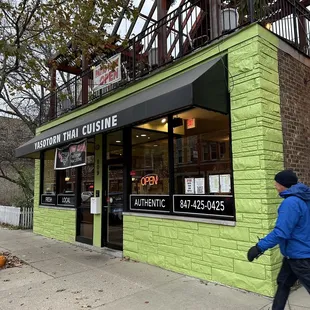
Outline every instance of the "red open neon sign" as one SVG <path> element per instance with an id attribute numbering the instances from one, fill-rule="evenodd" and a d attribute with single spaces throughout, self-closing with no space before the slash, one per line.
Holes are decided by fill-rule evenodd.
<path id="1" fill-rule="evenodd" d="M 151 186 L 153 185 L 157 185 L 158 183 L 158 179 L 159 179 L 157 174 L 150 174 L 148 175 L 147 175 L 141 178 L 140 182 L 142 186 L 151 185 Z"/>

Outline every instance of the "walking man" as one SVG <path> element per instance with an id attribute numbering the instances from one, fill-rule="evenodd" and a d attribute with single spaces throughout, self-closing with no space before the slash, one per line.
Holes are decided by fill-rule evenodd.
<path id="1" fill-rule="evenodd" d="M 254 246 L 249 249 L 248 254 L 248 260 L 251 262 L 260 256 L 267 250 L 279 245 L 281 253 L 284 256 L 282 266 L 277 279 L 278 288 L 274 298 L 272 310 L 284 310 L 291 288 L 298 279 L 305 288 L 310 293 L 310 188 L 302 183 L 298 183 L 298 179 L 295 173 L 289 170 L 284 170 L 275 175 L 275 187 L 281 197 L 284 199 L 278 209 L 278 216 L 275 227 L 272 232 L 262 239 Z"/>

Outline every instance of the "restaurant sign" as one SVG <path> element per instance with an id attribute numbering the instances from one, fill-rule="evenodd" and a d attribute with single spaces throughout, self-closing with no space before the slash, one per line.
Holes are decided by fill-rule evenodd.
<path id="1" fill-rule="evenodd" d="M 139 211 L 156 212 L 170 213 L 169 195 L 130 195 L 130 211 Z"/>
<path id="2" fill-rule="evenodd" d="M 151 185 L 149 186 L 156 185 L 158 184 L 158 179 L 159 179 L 157 174 L 148 174 L 141 178 L 140 182 L 142 186 Z"/>
<path id="3" fill-rule="evenodd" d="M 75 195 L 73 194 L 58 194 L 57 197 L 57 204 L 58 206 L 69 207 L 75 207 Z"/>
<path id="4" fill-rule="evenodd" d="M 234 219 L 235 213 L 233 196 L 199 195 L 173 195 L 173 213 L 178 214 L 196 215 L 203 216 L 225 219 Z"/>
<path id="5" fill-rule="evenodd" d="M 56 195 L 54 194 L 42 194 L 41 197 L 41 205 L 56 205 Z"/>
<path id="6" fill-rule="evenodd" d="M 110 85 L 119 82 L 121 79 L 121 54 L 118 54 L 108 59 L 107 63 L 103 65 L 101 64 L 95 67 L 93 71 L 94 81 L 94 86 L 93 91 L 97 91 Z"/>
<path id="7" fill-rule="evenodd" d="M 73 143 L 63 148 L 57 148 L 55 154 L 54 170 L 62 170 L 81 166 L 86 165 L 87 151 L 87 144 L 86 140 L 81 141 L 76 143 Z"/>

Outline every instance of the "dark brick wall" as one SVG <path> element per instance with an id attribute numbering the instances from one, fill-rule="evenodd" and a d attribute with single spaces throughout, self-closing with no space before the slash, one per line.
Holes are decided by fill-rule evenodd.
<path id="1" fill-rule="evenodd" d="M 283 129 L 284 163 L 286 169 L 293 169 L 298 175 L 301 181 L 310 185 L 310 81 L 306 85 L 304 81 L 310 78 L 310 68 L 283 51 L 279 50 L 279 78 L 280 86 L 281 112 Z"/>

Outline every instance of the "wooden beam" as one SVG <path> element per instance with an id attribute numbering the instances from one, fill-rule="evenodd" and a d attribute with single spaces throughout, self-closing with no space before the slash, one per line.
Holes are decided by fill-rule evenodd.
<path id="1" fill-rule="evenodd" d="M 56 68 L 59 72 L 60 71 L 76 75 L 80 75 L 82 72 L 81 68 L 69 66 L 67 65 L 61 64 L 56 67 Z"/>

